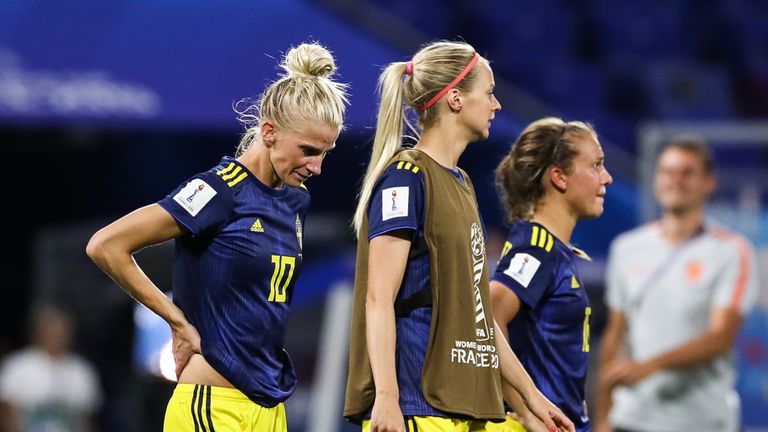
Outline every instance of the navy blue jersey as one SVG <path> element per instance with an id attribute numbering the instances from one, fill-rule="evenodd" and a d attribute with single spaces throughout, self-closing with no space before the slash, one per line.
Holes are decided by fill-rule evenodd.
<path id="1" fill-rule="evenodd" d="M 579 431 L 589 431 L 585 400 L 585 382 L 587 373 L 589 344 L 589 318 L 591 311 L 587 295 L 577 269 L 577 260 L 588 258 L 584 253 L 561 242 L 541 225 L 525 221 L 519 221 L 511 228 L 495 273 L 492 278 L 512 290 L 521 301 L 521 309 L 509 325 L 510 344 L 538 388 L 573 421 Z"/>
<path id="2" fill-rule="evenodd" d="M 296 379 L 292 364 L 282 345 L 293 289 L 302 261 L 302 228 L 310 199 L 306 189 L 286 186 L 277 190 L 264 185 L 234 158 L 225 157 L 217 167 L 194 176 L 158 203 L 190 232 L 177 238 L 173 274 L 173 299 L 200 334 L 203 356 L 213 368 L 256 403 L 270 407 L 286 400 L 295 391 Z"/>
<path id="3" fill-rule="evenodd" d="M 373 188 L 368 211 L 369 230 L 368 239 L 394 231 L 403 229 L 411 231 L 412 248 L 423 242 L 425 210 L 425 188 L 424 179 L 418 168 L 409 163 L 400 161 L 393 164 L 383 173 Z M 421 386 L 421 377 L 429 338 L 432 313 L 432 307 L 422 307 L 413 310 L 407 317 L 398 317 L 396 323 L 396 350 L 395 357 L 401 409 L 404 416 L 434 416 L 446 417 L 450 415 L 432 407 L 424 398 Z M 430 289 L 430 268 L 429 255 L 426 248 L 421 248 L 417 253 L 411 254 L 407 263 L 403 280 L 397 296 L 397 300 L 405 299 L 418 292 Z M 463 182 L 463 178 L 458 171 L 449 170 Z"/>

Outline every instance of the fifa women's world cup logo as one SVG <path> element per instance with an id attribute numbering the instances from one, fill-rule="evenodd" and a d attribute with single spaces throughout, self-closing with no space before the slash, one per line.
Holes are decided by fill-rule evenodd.
<path id="1" fill-rule="evenodd" d="M 300 250 L 303 249 L 303 231 L 301 221 L 298 214 L 296 214 L 296 218 L 295 223 L 296 234 Z"/>
<path id="2" fill-rule="evenodd" d="M 483 341 L 489 340 L 491 336 L 485 314 L 479 285 L 481 280 L 484 267 L 485 256 L 484 239 L 482 230 L 477 223 L 473 223 L 471 227 L 471 243 L 473 274 L 474 297 L 475 303 L 476 327 L 476 340 Z"/>
<path id="3" fill-rule="evenodd" d="M 396 211 L 397 209 L 396 203 L 397 191 L 393 189 L 391 193 L 392 201 L 392 211 Z"/>

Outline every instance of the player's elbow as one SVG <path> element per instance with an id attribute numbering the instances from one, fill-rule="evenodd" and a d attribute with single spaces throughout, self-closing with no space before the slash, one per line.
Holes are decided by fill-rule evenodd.
<path id="1" fill-rule="evenodd" d="M 91 260 L 100 267 L 104 267 L 108 259 L 108 255 L 107 240 L 102 229 L 91 237 L 86 247 L 86 253 Z"/>

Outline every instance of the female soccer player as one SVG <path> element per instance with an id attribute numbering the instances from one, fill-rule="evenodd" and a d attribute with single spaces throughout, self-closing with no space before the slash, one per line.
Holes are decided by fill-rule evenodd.
<path id="1" fill-rule="evenodd" d="M 569 244 L 574 227 L 579 220 L 602 215 L 606 188 L 613 180 L 604 165 L 604 156 L 594 129 L 583 122 L 565 122 L 557 118 L 545 118 L 532 123 L 522 133 L 496 171 L 497 183 L 512 225 L 491 284 L 494 316 L 537 387 L 573 421 L 577 431 L 588 431 L 590 427 L 584 398 L 589 346 L 589 320 L 591 309 L 576 265 L 580 259 L 589 259 L 585 253 Z M 508 395 L 516 415 L 528 430 L 538 422 L 515 395 Z"/>
<path id="2" fill-rule="evenodd" d="M 333 56 L 322 46 L 314 42 L 291 49 L 280 64 L 286 72 L 266 89 L 258 103 L 240 114 L 247 127 L 235 157 L 224 157 L 216 167 L 190 178 L 159 202 L 136 210 L 95 233 L 87 247 L 88 256 L 129 294 L 167 321 L 171 328 L 178 384 L 166 410 L 165 431 L 229 430 L 250 431 L 286 431 L 284 401 L 294 392 L 296 381 L 294 370 L 282 344 L 294 284 L 302 264 L 302 229 L 310 198 L 303 184 L 311 176 L 320 174 L 324 157 L 333 147 L 343 125 L 346 100 L 345 86 L 329 79 L 335 68 Z M 173 277 L 173 303 L 144 274 L 131 255 L 138 250 L 174 238 L 176 243 Z"/>
<path id="3" fill-rule="evenodd" d="M 526 405 L 553 431 L 557 424 L 573 428 L 564 415 L 538 392 L 505 341 L 495 338 L 496 328 L 491 311 L 483 231 L 471 180 L 456 164 L 469 142 L 487 139 L 492 120 L 501 107 L 494 95 L 494 78 L 489 63 L 467 43 L 439 42 L 426 45 L 408 62 L 391 63 L 380 76 L 380 107 L 371 160 L 364 181 L 354 221 L 358 239 L 355 292 L 345 417 L 362 422 L 364 431 L 485 431 L 487 421 L 504 419 L 500 374 L 523 395 Z M 407 123 L 404 105 L 416 110 L 422 131 L 414 149 L 402 149 L 403 123 Z"/>

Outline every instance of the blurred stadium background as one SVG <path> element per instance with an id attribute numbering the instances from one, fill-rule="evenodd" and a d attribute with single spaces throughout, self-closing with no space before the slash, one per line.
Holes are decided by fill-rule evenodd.
<path id="1" fill-rule="evenodd" d="M 603 268 L 608 245 L 615 235 L 656 215 L 649 189 L 654 148 L 670 134 L 693 131 L 707 138 L 714 148 L 721 183 L 710 212 L 718 221 L 749 236 L 758 247 L 763 289 L 759 308 L 747 320 L 734 355 L 739 366 L 744 422 L 748 430 L 768 430 L 768 164 L 768 2 L 761 0 L 536 0 L 411 1 L 403 0 L 227 0 L 216 2 L 193 0 L 3 0 L 0 6 L 0 137 L 4 161 L 6 252 L 0 264 L 7 278 L 0 299 L 0 358 L 28 342 L 26 328 L 30 305 L 43 300 L 58 302 L 77 313 L 77 351 L 97 365 L 106 398 L 98 417 L 101 431 L 160 431 L 165 403 L 174 385 L 160 377 L 159 349 L 168 333 L 93 266 L 83 252 L 88 238 L 98 228 L 132 209 L 158 200 L 189 175 L 210 168 L 224 154 L 232 154 L 241 132 L 231 106 L 239 99 L 258 96 L 277 72 L 276 63 L 287 47 L 312 39 L 321 41 L 336 54 L 341 80 L 352 84 L 348 126 L 320 176 L 308 183 L 314 201 L 305 229 L 305 269 L 298 283 L 287 343 L 300 379 L 300 388 L 287 405 L 290 431 L 355 430 L 340 418 L 340 399 L 345 375 L 348 292 L 353 272 L 354 243 L 348 225 L 375 124 L 375 84 L 382 65 L 405 60 L 424 42 L 440 38 L 467 40 L 492 61 L 502 108 L 488 141 L 471 145 L 461 162 L 474 180 L 489 234 L 488 255 L 498 255 L 505 228 L 492 183 L 492 169 L 526 122 L 547 115 L 591 121 L 598 129 L 615 182 L 609 188 L 604 217 L 579 225 L 573 241 L 596 258 L 585 271 L 594 308 L 593 337 L 599 341 L 604 319 L 602 312 Z M 170 289 L 170 244 L 144 251 L 137 258 L 162 289 Z"/>

